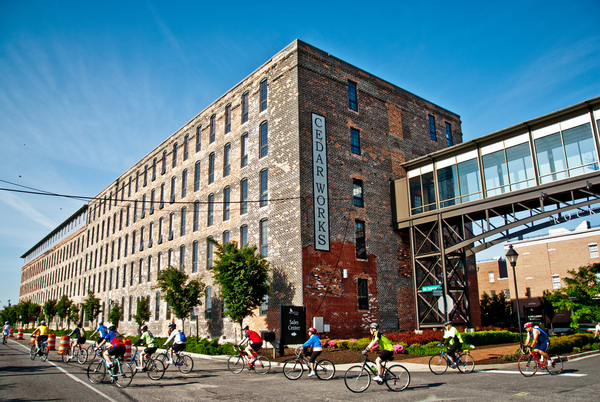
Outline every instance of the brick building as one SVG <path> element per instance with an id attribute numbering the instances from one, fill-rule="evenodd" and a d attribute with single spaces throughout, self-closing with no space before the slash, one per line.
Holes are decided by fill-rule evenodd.
<path id="1" fill-rule="evenodd" d="M 297 39 L 202 111 L 113 182 L 86 206 L 87 227 L 41 253 L 38 244 L 25 254 L 20 298 L 42 302 L 66 294 L 79 304 L 90 289 L 103 300 L 106 311 L 114 301 L 124 305 L 125 317 L 120 326 L 124 332 L 135 332 L 133 318 L 139 296 L 150 296 L 152 315 L 149 326 L 160 335 L 172 318 L 154 286 L 158 271 L 169 265 L 182 266 L 192 278 L 200 278 L 210 287 L 197 322 L 201 336 L 235 336 L 235 326 L 222 316 L 219 292 L 205 266 L 212 264 L 213 250 L 206 238 L 256 244 L 269 261 L 272 271 L 272 289 L 265 303 L 248 322 L 255 328 L 278 331 L 280 305 L 304 305 L 309 326 L 315 317 L 329 328 L 331 337 L 363 336 L 369 323 L 378 320 L 384 329 L 401 330 L 415 328 L 414 293 L 408 240 L 392 229 L 390 182 L 404 175 L 403 162 L 463 141 L 459 116 L 338 59 Z"/>
<path id="2" fill-rule="evenodd" d="M 574 270 L 582 266 L 600 262 L 598 247 L 600 240 L 600 227 L 590 228 L 589 222 L 585 221 L 572 231 L 563 228 L 550 230 L 548 235 L 506 243 L 505 250 L 511 243 L 519 255 L 515 269 L 521 315 L 523 320 L 549 323 L 544 316 L 540 303 L 544 290 L 552 291 L 564 287 L 564 278 L 569 276 L 567 271 Z M 503 291 L 508 299 L 514 300 L 515 291 L 512 267 L 507 263 L 503 257 L 498 257 L 491 261 L 477 262 L 478 281 L 480 296 L 485 292 L 489 295 L 498 294 Z M 567 312 L 555 314 L 553 322 L 571 322 Z"/>

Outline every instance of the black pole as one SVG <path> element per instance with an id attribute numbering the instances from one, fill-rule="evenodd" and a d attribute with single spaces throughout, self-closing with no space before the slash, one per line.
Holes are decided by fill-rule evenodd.
<path id="1" fill-rule="evenodd" d="M 511 261 L 511 265 L 513 269 L 514 282 L 515 286 L 515 296 L 517 315 L 518 324 L 519 332 L 519 339 L 520 345 L 522 348 L 523 343 L 522 334 L 522 329 L 520 315 L 520 311 L 518 293 L 517 285 L 516 270 L 515 271 L 516 262 Z"/>

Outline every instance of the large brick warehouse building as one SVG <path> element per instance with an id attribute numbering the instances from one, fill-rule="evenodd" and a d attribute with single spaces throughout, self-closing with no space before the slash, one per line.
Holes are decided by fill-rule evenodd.
<path id="1" fill-rule="evenodd" d="M 264 304 L 248 322 L 255 328 L 278 331 L 281 305 L 305 306 L 308 326 L 314 317 L 321 317 L 331 337 L 364 336 L 367 325 L 377 320 L 387 330 L 415 329 L 414 291 L 408 238 L 392 229 L 391 181 L 405 176 L 401 163 L 463 141 L 459 116 L 298 40 L 287 46 L 160 144 L 24 255 L 20 299 L 40 303 L 66 295 L 79 304 L 91 289 L 102 300 L 106 314 L 112 302 L 123 304 L 125 314 L 119 328 L 126 333 L 134 333 L 136 304 L 139 296 L 150 296 L 152 315 L 149 328 L 161 335 L 172 318 L 155 285 L 158 271 L 170 265 L 181 267 L 193 278 L 201 278 L 210 288 L 197 319 L 200 336 L 234 336 L 236 326 L 223 318 L 218 290 L 206 268 L 213 261 L 213 251 L 206 238 L 256 244 L 269 261 L 272 272 L 271 292 Z"/>

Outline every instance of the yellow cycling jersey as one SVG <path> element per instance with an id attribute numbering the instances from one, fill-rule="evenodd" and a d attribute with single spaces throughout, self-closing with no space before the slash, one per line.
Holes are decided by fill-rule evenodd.
<path id="1" fill-rule="evenodd" d="M 34 332 L 37 331 L 38 335 L 42 336 L 46 335 L 46 337 L 49 333 L 49 329 L 47 326 L 43 325 L 42 325 L 37 328 L 36 329 Z"/>

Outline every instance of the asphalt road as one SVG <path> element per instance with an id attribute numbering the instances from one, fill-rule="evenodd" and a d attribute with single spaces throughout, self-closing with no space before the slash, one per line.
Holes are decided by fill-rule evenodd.
<path id="1" fill-rule="evenodd" d="M 87 364 L 63 363 L 56 352 L 51 352 L 48 362 L 42 362 L 37 358 L 31 362 L 28 352 L 30 344 L 24 341 L 10 340 L 7 345 L 0 345 L 0 401 L 100 401 L 104 400 L 123 401 L 206 401 L 210 400 L 245 401 L 251 400 L 270 401 L 347 401 L 351 400 L 408 401 L 470 400 L 485 401 L 543 401 L 554 400 L 587 401 L 600 399 L 600 354 L 566 362 L 563 374 L 556 376 L 542 375 L 526 378 L 521 375 L 514 364 L 491 367 L 476 367 L 476 372 L 469 374 L 460 374 L 455 369 L 440 376 L 433 375 L 425 366 L 407 365 L 411 373 L 411 382 L 409 388 L 397 394 L 375 383 L 362 394 L 354 394 L 346 388 L 343 377 L 347 366 L 338 367 L 335 377 L 329 382 L 307 377 L 307 372 L 298 381 L 290 381 L 283 376 L 280 367 L 273 367 L 272 372 L 262 377 L 246 370 L 237 375 L 229 372 L 225 361 L 198 358 L 194 358 L 194 371 L 184 376 L 172 366 L 168 370 L 161 381 L 151 381 L 145 373 L 138 373 L 129 387 L 121 389 L 107 381 L 96 385 L 89 382 L 86 374 Z"/>

